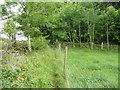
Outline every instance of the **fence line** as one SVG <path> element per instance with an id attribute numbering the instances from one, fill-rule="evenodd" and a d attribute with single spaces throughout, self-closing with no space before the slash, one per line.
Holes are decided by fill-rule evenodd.
<path id="1" fill-rule="evenodd" d="M 79 71 L 76 65 L 75 64 L 73 64 L 70 62 L 71 66 L 73 66 L 75 70 L 78 71 L 77 73 L 80 74 L 84 78 L 84 76 L 86 77 L 87 76 L 87 73 L 83 70 L 80 68 L 80 70 L 84 71 L 84 73 L 86 73 L 86 75 L 83 76 Z M 98 85 L 102 86 L 102 84 L 98 83 L 98 81 L 96 79 L 93 80 L 96 81 Z M 104 82 L 104 84 L 108 87 L 108 84 L 105 81 L 101 81 Z M 89 79 L 89 78 L 85 79 L 86 81 L 88 81 L 87 79 Z M 82 65 L 82 64 L 81 64 Z M 78 72 L 79 72 L 79 73 Z"/>
<path id="2" fill-rule="evenodd" d="M 71 76 L 75 77 L 74 76 L 72 73 L 74 72 L 70 73 L 73 75 L 69 75 L 68 72 L 69 70 L 69 72 L 74 71 L 69 67 L 73 67 L 73 70 L 74 68 L 77 72 L 77 76 L 80 75 L 81 77 L 82 78 L 78 77 L 77 78 L 75 81 L 78 82 L 78 85 L 81 86 L 83 85 L 83 83 L 77 80 L 82 79 L 86 81 L 85 83 L 86 83 L 88 87 L 88 82 L 90 81 L 88 75 L 87 77 L 88 73 L 83 70 L 82 70 L 81 66 L 79 69 L 76 65 L 77 64 L 72 63 L 72 62 L 67 60 L 68 58 L 68 49 L 67 45 L 65 48 L 65 52 L 63 54 L 61 49 L 61 45 L 60 43 L 58 47 L 60 54 L 61 58 L 62 56 L 63 62 L 63 70 L 65 77 L 66 82 L 68 87 L 70 87 L 70 83 L 72 83 L 70 81 L 72 80 L 68 80 L 72 77 Z M 97 79 L 93 79 L 92 82 L 94 82 L 99 86 L 104 86 L 100 83 L 99 82 Z M 108 88 L 108 83 L 107 85 L 106 81 L 102 81 L 104 85 L 106 85 Z M 82 73 L 78 70 L 80 69 L 82 72 Z M 79 64 L 82 66 L 82 65 L 80 62 Z M 90 86 L 94 86 L 94 84 L 93 84 Z M 81 74 L 84 73 L 85 73 L 85 75 Z M 86 69 L 87 71 L 87 68 Z"/>
<path id="3" fill-rule="evenodd" d="M 63 67 L 65 78 L 67 85 L 68 89 L 70 87 L 68 79 L 66 72 L 67 67 L 66 69 L 67 64 L 66 66 L 67 62 L 66 64 L 67 60 L 68 48 L 66 45 L 65 49 L 64 62 L 64 67 Z"/>

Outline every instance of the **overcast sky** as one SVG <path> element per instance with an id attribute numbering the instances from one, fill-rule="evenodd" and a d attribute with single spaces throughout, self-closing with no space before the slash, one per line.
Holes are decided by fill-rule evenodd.
<path id="1" fill-rule="evenodd" d="M 22 31 L 17 32 L 20 33 L 21 32 L 23 34 L 19 35 L 16 35 L 16 40 L 20 41 L 25 40 L 27 40 L 27 37 L 24 36 Z M 10 10 L 12 10 L 12 12 L 13 12 L 17 15 L 19 13 L 20 13 L 18 9 L 20 8 L 20 5 L 18 5 Z M 6 21 L 7 20 L 1 20 L 0 23 L 0 33 L 3 29 L 4 25 Z M 8 38 L 7 35 L 3 34 L 0 34 L 0 38 L 3 37 L 4 38 Z M 0 4 L 4 4 L 4 0 L 0 0 Z M 18 23 L 17 25 L 19 25 Z"/>
<path id="2" fill-rule="evenodd" d="M 4 4 L 4 0 L 0 0 L 0 4 Z"/>

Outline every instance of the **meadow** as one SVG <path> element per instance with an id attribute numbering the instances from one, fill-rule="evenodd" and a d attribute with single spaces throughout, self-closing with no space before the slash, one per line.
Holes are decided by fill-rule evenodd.
<path id="1" fill-rule="evenodd" d="M 116 51 L 100 50 L 81 49 L 79 48 L 71 48 L 73 49 L 69 49 L 68 54 L 68 59 L 67 64 L 68 70 L 68 76 L 70 84 L 71 87 L 76 88 L 93 88 L 117 88 L 118 86 L 118 52 Z"/>
<path id="2" fill-rule="evenodd" d="M 61 53 L 58 48 L 48 48 L 43 50 L 33 51 L 32 52 L 27 54 L 28 55 L 23 55 L 16 57 L 12 56 L 8 54 L 4 55 L 3 59 L 1 60 L 2 64 L 2 83 L 4 88 L 117 88 L 118 86 L 118 53 L 117 51 L 109 50 L 100 50 L 92 49 L 94 50 L 89 49 L 77 48 L 69 48 L 68 46 L 68 53 L 66 63 L 66 69 L 64 73 L 64 55 L 65 51 L 63 48 Z"/>

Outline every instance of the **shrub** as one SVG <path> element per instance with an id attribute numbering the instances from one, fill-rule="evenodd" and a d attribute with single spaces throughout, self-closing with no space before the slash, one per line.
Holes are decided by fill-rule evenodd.
<path id="1" fill-rule="evenodd" d="M 0 41 L 0 49 L 6 49 L 7 45 L 8 44 L 4 41 Z"/>
<path id="2" fill-rule="evenodd" d="M 34 50 L 39 50 L 37 49 L 41 50 L 44 49 L 48 47 L 48 42 L 44 37 L 40 36 L 41 37 L 34 37 L 32 40 L 32 41 L 31 45 Z"/>
<path id="3" fill-rule="evenodd" d="M 27 41 L 19 41 L 18 43 L 17 41 L 17 46 L 22 47 L 27 47 L 28 45 Z"/>

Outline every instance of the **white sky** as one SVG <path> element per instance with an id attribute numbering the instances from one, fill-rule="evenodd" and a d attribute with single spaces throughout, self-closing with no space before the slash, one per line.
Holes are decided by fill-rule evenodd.
<path id="1" fill-rule="evenodd" d="M 20 41 L 25 40 L 27 40 L 27 37 L 24 36 L 22 31 L 18 31 L 18 33 L 21 32 L 23 34 L 21 35 L 16 35 L 16 40 Z M 12 8 L 12 10 L 11 11 L 17 15 L 18 14 L 20 14 L 19 10 L 17 9 L 19 9 L 21 5 L 17 5 L 16 7 Z M 0 33 L 3 29 L 4 25 L 6 21 L 7 20 L 1 20 L 0 23 Z M 0 34 L 0 38 L 3 37 L 4 38 L 8 38 L 7 35 L 3 34 Z M 4 4 L 4 0 L 0 0 L 0 4 Z M 18 22 L 17 25 L 18 26 L 19 26 Z"/>
<path id="2" fill-rule="evenodd" d="M 4 0 L 0 0 L 0 4 L 4 4 Z"/>

